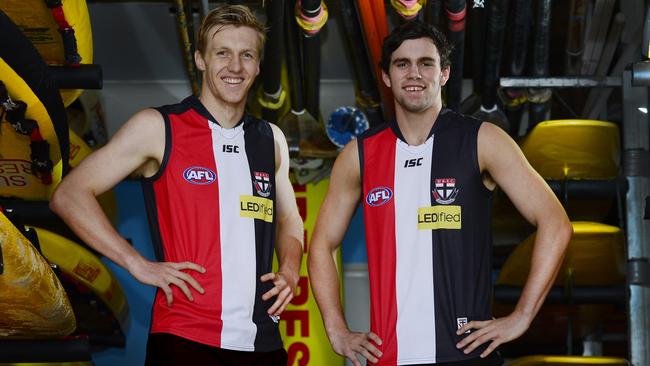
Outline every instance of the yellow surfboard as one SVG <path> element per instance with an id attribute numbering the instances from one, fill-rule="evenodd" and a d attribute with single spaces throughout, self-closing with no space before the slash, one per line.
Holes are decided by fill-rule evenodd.
<path id="1" fill-rule="evenodd" d="M 76 329 L 76 319 L 66 293 L 58 279 L 47 262 L 30 243 L 2 213 L 0 213 L 0 248 L 4 265 L 3 272 L 0 276 L 0 329 L 0 336 L 11 338 L 24 338 L 55 337 L 68 335 Z"/>
<path id="2" fill-rule="evenodd" d="M 574 233 L 569 243 L 565 258 L 554 285 L 562 285 L 567 282 L 568 276 L 572 273 L 574 284 L 580 286 L 604 286 L 624 283 L 625 277 L 625 265 L 624 238 L 621 229 L 617 227 L 593 222 L 572 222 Z M 510 255 L 502 267 L 496 283 L 502 285 L 509 285 L 522 286 L 526 281 L 530 267 L 530 262 L 534 245 L 535 235 L 534 233 L 518 246 Z"/>
<path id="3" fill-rule="evenodd" d="M 623 358 L 613 357 L 607 357 L 565 356 L 537 355 L 533 356 L 529 356 L 516 359 L 508 363 L 509 366 L 590 366 L 594 365 L 623 366 L 628 366 L 629 362 Z"/>
<path id="4" fill-rule="evenodd" d="M 569 245 L 558 276 L 555 282 L 555 286 L 566 286 L 570 281 L 576 286 L 606 286 L 623 284 L 625 280 L 625 258 L 623 233 L 618 227 L 592 222 L 572 222 L 574 233 Z M 518 342 L 552 343 L 553 341 L 564 344 L 569 324 L 568 319 L 572 317 L 573 331 L 576 339 L 592 332 L 601 324 L 611 318 L 617 311 L 615 305 L 588 304 L 568 306 L 564 304 L 544 304 L 525 335 Z M 496 283 L 498 285 L 523 286 L 528 276 L 535 237 L 533 233 L 512 252 L 502 267 Z M 514 305 L 495 304 L 493 308 L 496 317 L 505 316 L 513 310 Z"/>
<path id="5" fill-rule="evenodd" d="M 519 144 L 530 165 L 546 180 L 566 181 L 593 180 L 607 180 L 614 179 L 619 175 L 621 154 L 619 129 L 617 125 L 610 122 L 590 120 L 553 120 L 539 123 Z M 495 234 L 518 239 L 524 237 L 534 229 L 516 210 L 504 193 L 500 192 L 495 196 L 493 226 Z M 564 205 L 569 217 L 576 221 L 603 221 L 612 207 L 614 200 L 607 198 L 577 198 L 569 196 Z"/>
<path id="6" fill-rule="evenodd" d="M 1 0 L 0 9 L 10 17 L 23 31 L 26 36 L 37 49 L 47 64 L 52 65 L 65 65 L 66 63 L 63 43 L 58 24 L 55 20 L 50 9 L 48 9 L 44 0 Z M 62 6 L 65 19 L 75 32 L 77 52 L 81 58 L 81 64 L 93 64 L 93 48 L 91 24 L 86 0 L 62 0 Z M 81 94 L 82 90 L 60 90 L 65 106 L 70 104 Z"/>
<path id="7" fill-rule="evenodd" d="M 34 228 L 38 235 L 42 253 L 47 260 L 57 265 L 63 273 L 73 278 L 87 287 L 106 304 L 120 324 L 125 332 L 129 310 L 125 294 L 119 282 L 111 270 L 90 251 L 78 244 L 66 238 L 41 228 Z"/>
<path id="8" fill-rule="evenodd" d="M 611 179 L 617 177 L 620 167 L 620 139 L 618 126 L 610 122 L 590 120 L 554 120 L 539 123 L 521 143 L 521 148 L 528 161 L 543 178 L 548 180 L 581 179 Z"/>

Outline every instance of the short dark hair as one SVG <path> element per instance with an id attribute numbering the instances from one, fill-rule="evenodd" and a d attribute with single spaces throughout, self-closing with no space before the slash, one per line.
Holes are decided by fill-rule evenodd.
<path id="1" fill-rule="evenodd" d="M 438 30 L 434 26 L 421 21 L 413 20 L 405 23 L 394 29 L 384 40 L 382 50 L 382 55 L 380 65 L 384 72 L 388 73 L 390 65 L 392 53 L 401 46 L 404 41 L 409 40 L 423 38 L 430 38 L 433 42 L 437 49 L 440 57 L 440 66 L 442 70 L 450 65 L 450 55 L 453 48 L 443 33 Z"/>

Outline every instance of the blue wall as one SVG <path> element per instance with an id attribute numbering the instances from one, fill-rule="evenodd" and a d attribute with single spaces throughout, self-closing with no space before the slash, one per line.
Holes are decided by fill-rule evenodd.
<path id="1" fill-rule="evenodd" d="M 151 308 L 155 292 L 155 287 L 144 285 L 133 279 L 128 272 L 107 259 L 103 259 L 115 274 L 123 287 L 128 301 L 130 313 L 130 320 L 126 333 L 126 347 L 110 349 L 93 355 L 93 360 L 96 366 L 129 366 L 143 365 L 147 338 L 151 315 Z M 119 217 L 118 231 L 124 237 L 131 240 L 134 247 L 144 256 L 149 259 L 154 259 L 155 257 L 149 233 L 141 187 L 139 181 L 125 181 L 114 188 L 117 198 Z"/>

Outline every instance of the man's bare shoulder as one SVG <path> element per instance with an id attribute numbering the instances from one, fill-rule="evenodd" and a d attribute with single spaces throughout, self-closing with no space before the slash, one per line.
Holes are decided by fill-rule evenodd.
<path id="1" fill-rule="evenodd" d="M 276 125 L 272 123 L 268 123 L 271 127 L 273 133 L 273 137 L 277 144 L 278 141 L 284 141 L 286 144 L 286 139 L 284 134 L 282 130 Z"/>
<path id="2" fill-rule="evenodd" d="M 163 116 L 156 109 L 144 109 L 133 115 L 116 133 L 112 138 L 107 146 L 110 149 L 114 149 L 121 150 L 124 154 L 131 155 L 143 163 L 149 160 L 154 160 L 160 163 L 163 158 L 165 147 L 165 124 Z"/>
<path id="3" fill-rule="evenodd" d="M 148 108 L 140 111 L 135 114 L 125 123 L 123 128 L 125 127 L 131 129 L 138 130 L 147 131 L 151 132 L 160 131 L 164 132 L 164 119 L 161 113 L 153 108 Z"/>
<path id="4" fill-rule="evenodd" d="M 353 139 L 348 143 L 346 144 L 339 154 L 336 160 L 344 160 L 346 163 L 359 165 L 358 143 L 357 139 Z"/>
<path id="5" fill-rule="evenodd" d="M 356 139 L 353 139 L 340 151 L 333 168 L 332 177 L 331 182 L 347 182 L 351 184 L 356 184 L 360 182 L 360 166 L 358 148 L 358 143 Z"/>
<path id="6" fill-rule="evenodd" d="M 120 129 L 116 133 L 113 138 L 113 140 L 118 139 L 136 140 L 142 142 L 154 140 L 160 136 L 164 137 L 165 132 L 165 128 L 163 116 L 156 109 L 145 109 L 138 112 L 128 119 Z"/>
<path id="7" fill-rule="evenodd" d="M 480 126 L 478 134 L 478 147 L 479 160 L 486 163 L 490 159 L 500 157 L 498 153 L 501 152 L 510 151 L 514 149 L 517 150 L 517 144 L 504 130 L 490 122 L 483 122 Z"/>

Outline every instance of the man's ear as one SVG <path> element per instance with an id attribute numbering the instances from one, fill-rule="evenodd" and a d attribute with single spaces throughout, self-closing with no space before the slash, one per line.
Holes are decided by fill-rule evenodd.
<path id="1" fill-rule="evenodd" d="M 382 69 L 382 79 L 385 85 L 389 88 L 391 88 L 391 83 L 389 75 Z"/>
<path id="2" fill-rule="evenodd" d="M 450 66 L 446 66 L 441 72 L 441 86 L 444 86 L 448 80 L 450 75 Z"/>
<path id="3" fill-rule="evenodd" d="M 195 63 L 197 67 L 197 69 L 203 72 L 205 71 L 205 62 L 201 53 L 197 50 L 196 50 L 194 54 Z"/>

